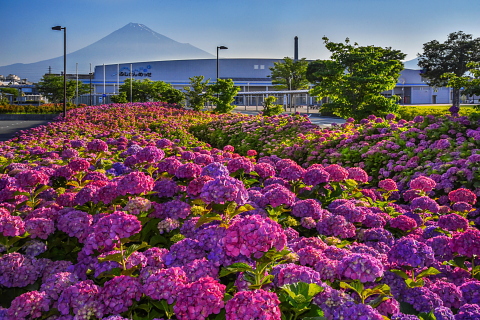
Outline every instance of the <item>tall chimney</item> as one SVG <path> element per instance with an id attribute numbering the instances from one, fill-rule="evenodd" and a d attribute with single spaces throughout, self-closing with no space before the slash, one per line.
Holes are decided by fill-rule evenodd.
<path id="1" fill-rule="evenodd" d="M 298 61 L 298 36 L 295 36 L 294 41 L 294 61 Z"/>

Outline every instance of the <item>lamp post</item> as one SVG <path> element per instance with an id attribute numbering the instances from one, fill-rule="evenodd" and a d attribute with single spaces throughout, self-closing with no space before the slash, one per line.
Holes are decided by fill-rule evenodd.
<path id="1" fill-rule="evenodd" d="M 61 31 L 63 28 L 64 32 L 64 69 L 63 73 L 64 81 L 64 91 L 63 108 L 63 112 L 64 120 L 66 117 L 66 98 L 67 100 L 66 93 L 66 27 L 56 26 L 51 28 L 53 29 L 51 30 Z"/>
<path id="2" fill-rule="evenodd" d="M 92 106 L 92 77 L 93 73 L 91 72 L 90 71 L 89 76 L 90 81 L 89 90 L 90 91 L 89 98 L 89 106 Z"/>
<path id="3" fill-rule="evenodd" d="M 217 46 L 217 56 L 216 63 L 217 61 L 216 68 L 216 77 L 218 81 L 219 75 L 219 50 L 228 49 L 228 47 L 224 46 Z"/>

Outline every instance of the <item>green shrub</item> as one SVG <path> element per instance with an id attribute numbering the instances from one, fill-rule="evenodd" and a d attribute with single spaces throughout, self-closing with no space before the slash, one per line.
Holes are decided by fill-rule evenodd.
<path id="1" fill-rule="evenodd" d="M 409 121 L 419 115 L 424 116 L 431 115 L 436 116 L 441 116 L 450 114 L 449 109 L 452 106 L 448 105 L 434 105 L 416 106 L 412 106 L 409 105 L 405 106 L 399 106 L 397 111 L 397 115 L 402 119 Z M 461 106 L 459 114 L 462 116 L 467 116 L 478 113 L 474 106 Z"/>

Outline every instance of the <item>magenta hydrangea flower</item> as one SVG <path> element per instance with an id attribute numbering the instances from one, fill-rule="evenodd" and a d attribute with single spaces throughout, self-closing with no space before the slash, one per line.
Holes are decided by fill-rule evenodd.
<path id="1" fill-rule="evenodd" d="M 242 205 L 246 203 L 248 199 L 248 193 L 244 185 L 241 181 L 229 176 L 221 176 L 205 183 L 201 189 L 200 198 L 207 203 L 216 203 L 223 204 L 230 201 L 235 201 L 238 205 Z"/>
<path id="2" fill-rule="evenodd" d="M 436 186 L 436 183 L 433 179 L 423 176 L 422 176 L 412 179 L 409 184 L 410 188 L 410 189 L 414 189 L 419 190 L 426 192 L 432 191 Z"/>
<path id="3" fill-rule="evenodd" d="M 417 227 L 417 225 L 416 221 L 412 218 L 405 215 L 400 215 L 396 217 L 390 220 L 389 219 L 389 223 L 392 228 L 396 228 L 400 230 L 405 231 L 411 230 Z"/>
<path id="4" fill-rule="evenodd" d="M 124 195 L 131 194 L 133 195 L 138 194 L 145 193 L 152 190 L 154 185 L 154 181 L 152 177 L 149 176 L 142 172 L 132 172 L 122 177 L 118 182 L 117 191 L 119 195 Z"/>
<path id="5" fill-rule="evenodd" d="M 171 140 L 164 138 L 163 138 L 156 141 L 156 146 L 163 149 L 169 147 L 173 145 L 173 142 Z"/>
<path id="6" fill-rule="evenodd" d="M 378 187 L 387 191 L 393 191 L 398 189 L 397 185 L 395 181 L 391 179 L 386 179 L 379 181 L 378 186 Z"/>
<path id="7" fill-rule="evenodd" d="M 326 166 L 324 170 L 329 173 L 330 177 L 329 178 L 330 181 L 339 182 L 344 180 L 347 179 L 349 174 L 347 170 L 339 165 L 335 164 L 331 164 L 333 165 Z"/>
<path id="8" fill-rule="evenodd" d="M 435 260 L 432 248 L 425 244 L 417 241 L 411 238 L 405 237 L 399 239 L 391 248 L 391 249 L 388 253 L 388 258 L 389 262 L 397 264 L 401 266 L 418 267 L 427 267 L 431 265 Z"/>
<path id="9" fill-rule="evenodd" d="M 469 221 L 465 218 L 457 214 L 453 213 L 441 216 L 438 220 L 438 226 L 443 229 L 451 231 L 464 230 L 468 229 L 469 225 Z"/>
<path id="10" fill-rule="evenodd" d="M 275 167 L 272 165 L 268 163 L 259 163 L 254 165 L 254 169 L 253 169 L 260 177 L 264 179 L 270 177 L 275 176 Z"/>
<path id="11" fill-rule="evenodd" d="M 92 280 L 84 280 L 86 281 L 81 281 L 65 289 L 61 294 L 58 300 L 57 310 L 63 315 L 68 315 L 72 310 L 75 317 L 75 319 L 83 319 L 87 320 L 94 316 L 101 318 L 104 312 L 104 306 L 99 298 L 100 298 L 100 292 L 101 288 L 94 284 Z"/>
<path id="12" fill-rule="evenodd" d="M 469 257 L 473 257 L 474 255 L 479 256 L 480 254 L 480 230 L 471 228 L 463 232 L 456 233 L 453 235 L 452 242 L 451 246 L 453 251 L 463 256 Z"/>
<path id="13" fill-rule="evenodd" d="M 182 268 L 178 267 L 172 267 L 167 269 L 160 269 L 158 270 L 147 278 L 143 287 L 143 291 L 145 295 L 155 300 L 160 300 L 164 299 L 170 304 L 174 303 L 176 300 L 180 290 L 187 284 L 188 280 L 186 275 Z"/>
<path id="14" fill-rule="evenodd" d="M 48 184 L 49 180 L 49 176 L 45 173 L 41 171 L 35 170 L 24 170 L 15 175 L 16 181 L 17 184 L 21 187 L 27 188 L 29 187 L 33 187 L 39 184 L 43 184 L 44 185 Z"/>
<path id="15" fill-rule="evenodd" d="M 121 275 L 113 278 L 105 283 L 99 298 L 105 306 L 105 314 L 119 314 L 125 312 L 133 304 L 133 300 L 139 301 L 143 293 L 142 288 L 137 278 L 130 277 L 130 276 Z"/>
<path id="16" fill-rule="evenodd" d="M 202 168 L 200 165 L 193 163 L 187 163 L 179 166 L 175 172 L 175 176 L 178 178 L 183 179 L 192 179 L 197 177 L 200 175 Z"/>
<path id="17" fill-rule="evenodd" d="M 374 257 L 368 254 L 353 253 L 346 256 L 341 260 L 337 268 L 337 273 L 343 277 L 349 279 L 354 280 L 358 280 L 361 282 L 373 282 L 378 278 L 383 276 L 384 268 L 382 262 Z"/>
<path id="18" fill-rule="evenodd" d="M 280 306 L 280 301 L 275 293 L 260 289 L 252 291 L 241 291 L 236 293 L 233 298 L 228 301 L 225 306 L 226 314 L 226 320 L 262 319 L 265 320 L 277 320 L 281 318 Z"/>
<path id="19" fill-rule="evenodd" d="M 0 215 L 0 233 L 4 235 L 2 236 L 9 237 L 14 237 L 22 235 L 25 233 L 25 223 L 20 216 L 12 216 L 8 213 L 4 215 Z"/>
<path id="20" fill-rule="evenodd" d="M 245 173 L 249 173 L 254 170 L 254 166 L 252 162 L 247 158 L 242 157 L 238 157 L 238 158 L 233 159 L 228 162 L 227 167 L 228 171 L 233 173 L 239 170 L 243 170 Z"/>
<path id="21" fill-rule="evenodd" d="M 43 312 L 46 312 L 50 310 L 50 300 L 48 296 L 45 292 L 33 291 L 29 291 L 18 296 L 12 301 L 10 306 L 6 313 L 6 317 L 2 319 L 15 320 L 33 319 L 41 317 Z"/>
<path id="22" fill-rule="evenodd" d="M 214 279 L 218 279 L 219 269 L 213 263 L 205 258 L 200 259 L 196 259 L 186 265 L 184 269 L 188 278 L 191 283 L 205 277 L 210 277 Z"/>
<path id="23" fill-rule="evenodd" d="M 192 197 L 196 197 L 200 194 L 202 189 L 206 182 L 213 180 L 213 178 L 209 176 L 200 176 L 190 181 L 186 189 L 188 195 Z"/>
<path id="24" fill-rule="evenodd" d="M 73 159 L 67 164 L 68 168 L 72 170 L 74 172 L 85 172 L 90 166 L 90 164 L 87 160 L 83 159 Z"/>
<path id="25" fill-rule="evenodd" d="M 223 300 L 226 286 L 222 284 L 210 277 L 204 277 L 194 282 L 187 284 L 180 289 L 178 293 L 177 301 L 173 308 L 176 315 L 179 320 L 194 320 L 192 319 L 205 320 L 210 314 L 218 314 L 224 306 L 224 302 Z"/>
<path id="26" fill-rule="evenodd" d="M 471 191 L 467 189 L 463 188 L 460 188 L 449 192 L 448 196 L 449 200 L 453 203 L 462 202 L 466 202 L 472 204 L 472 205 L 476 203 L 476 198 L 477 200 L 476 194 Z"/>
<path id="27" fill-rule="evenodd" d="M 147 146 L 141 150 L 137 153 L 136 154 L 136 158 L 139 164 L 140 163 L 145 163 L 143 162 L 151 163 L 155 163 L 163 159 L 165 155 L 164 151 L 154 146 Z"/>
<path id="28" fill-rule="evenodd" d="M 357 167 L 354 167 L 347 169 L 348 173 L 348 179 L 352 179 L 360 183 L 367 183 L 369 179 L 368 176 L 367 172 L 361 168 Z"/>
<path id="29" fill-rule="evenodd" d="M 455 317 L 455 320 L 475 320 L 480 319 L 480 306 L 475 304 L 464 304 L 459 308 L 458 312 Z"/>
<path id="30" fill-rule="evenodd" d="M 248 257 L 252 256 L 259 258 L 266 252 L 272 248 L 274 248 L 279 251 L 284 249 L 286 242 L 286 236 L 281 226 L 276 222 L 270 219 L 257 215 L 252 215 L 250 216 L 242 217 L 235 220 L 227 230 L 224 240 L 224 244 L 227 256 L 237 257 L 241 254 Z"/>
<path id="31" fill-rule="evenodd" d="M 272 207 L 277 207 L 281 205 L 290 206 L 295 202 L 296 195 L 285 187 L 281 185 L 277 184 L 273 184 L 262 190 L 264 191 L 264 195 L 268 202 Z"/>
<path id="32" fill-rule="evenodd" d="M 88 151 L 93 152 L 104 152 L 108 151 L 108 146 L 106 142 L 102 140 L 98 139 L 91 140 L 93 141 L 88 142 L 86 147 Z"/>
<path id="33" fill-rule="evenodd" d="M 437 281 L 432 284 L 428 287 L 431 291 L 439 296 L 443 302 L 443 306 L 450 308 L 454 308 L 458 309 L 464 303 L 463 301 L 462 292 L 459 287 L 452 283 L 443 281 Z"/>

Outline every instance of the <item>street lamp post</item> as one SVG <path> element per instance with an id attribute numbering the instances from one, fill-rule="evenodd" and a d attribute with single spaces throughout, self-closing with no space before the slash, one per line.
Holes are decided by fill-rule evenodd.
<path id="1" fill-rule="evenodd" d="M 89 95 L 89 106 L 92 106 L 92 77 L 93 73 L 91 71 L 89 74 L 89 78 L 90 82 L 89 87 L 90 94 Z"/>
<path id="2" fill-rule="evenodd" d="M 64 81 L 64 91 L 63 108 L 63 112 L 64 120 L 66 117 L 66 98 L 67 100 L 66 93 L 66 27 L 56 26 L 51 28 L 53 29 L 51 30 L 61 31 L 63 28 L 64 32 L 64 69 L 63 73 Z"/>
<path id="3" fill-rule="evenodd" d="M 219 75 L 219 50 L 228 49 L 228 47 L 224 46 L 217 46 L 217 56 L 216 63 L 217 61 L 216 68 L 216 77 L 218 81 Z"/>

